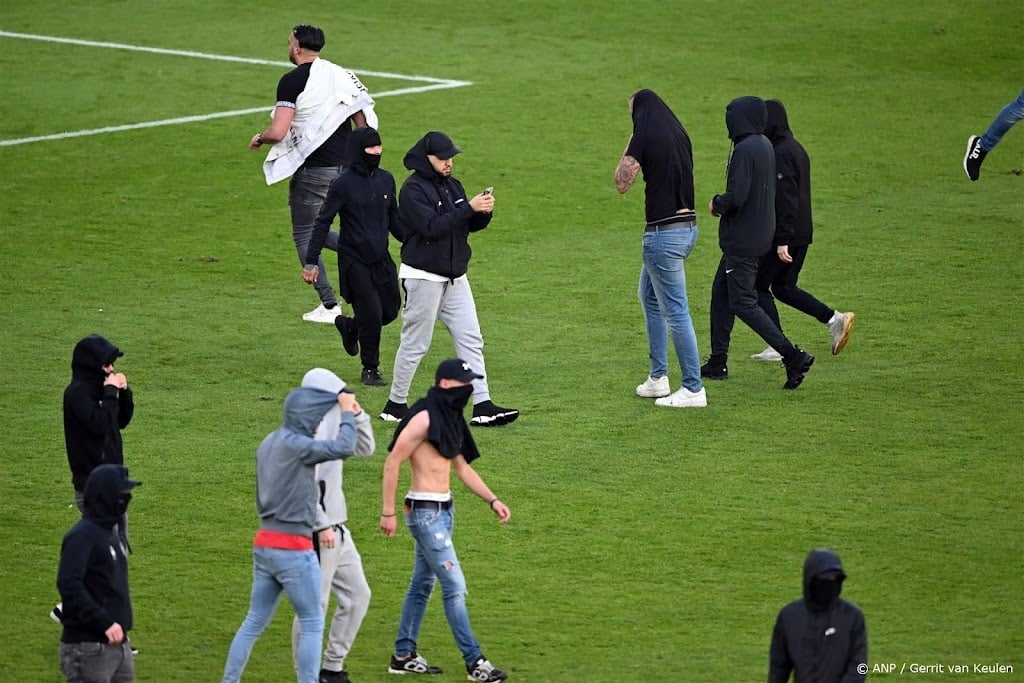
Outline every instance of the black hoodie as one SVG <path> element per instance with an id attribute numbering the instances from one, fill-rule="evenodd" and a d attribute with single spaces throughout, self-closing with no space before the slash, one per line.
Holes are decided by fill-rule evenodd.
<path id="1" fill-rule="evenodd" d="M 765 134 L 773 144 L 775 154 L 776 174 L 776 226 L 774 245 L 806 246 L 812 243 L 813 229 L 811 203 L 810 161 L 805 149 L 794 137 L 789 127 L 787 112 L 780 100 L 767 100 L 767 125 Z"/>
<path id="2" fill-rule="evenodd" d="M 63 540 L 57 578 L 57 587 L 62 599 L 62 643 L 96 642 L 107 643 L 106 630 L 116 622 L 127 632 L 133 627 L 133 619 L 125 551 L 114 529 L 123 514 L 122 494 L 129 493 L 138 483 L 128 479 L 128 469 L 119 465 L 106 464 L 97 467 L 89 477 L 84 490 L 84 512 L 80 521 L 68 531 Z"/>
<path id="3" fill-rule="evenodd" d="M 747 96 L 733 99 L 726 108 L 726 122 L 728 134 L 734 145 L 727 169 L 726 191 L 712 199 L 714 213 L 720 217 L 719 230 L 719 244 L 724 254 L 743 257 L 758 257 L 771 249 L 775 226 L 775 166 L 772 145 L 764 135 L 767 115 L 764 101 L 759 97 Z"/>
<path id="4" fill-rule="evenodd" d="M 120 390 L 113 386 L 103 384 L 107 376 L 102 367 L 123 355 L 121 351 L 104 337 L 95 334 L 85 337 L 76 344 L 72 360 L 72 379 L 63 394 L 63 413 L 66 450 L 75 491 L 83 492 L 88 477 L 95 467 L 104 463 L 123 464 L 123 448 L 120 430 L 126 427 L 132 419 L 134 408 L 131 388 Z"/>
<path id="5" fill-rule="evenodd" d="M 391 260 L 388 248 L 388 232 L 401 241 L 397 218 L 398 212 L 395 180 L 389 172 L 376 166 L 380 162 L 364 152 L 365 148 L 382 144 L 378 131 L 369 127 L 360 127 L 347 135 L 345 167 L 332 183 L 314 225 L 305 260 L 306 265 L 317 265 L 331 225 L 337 215 L 341 218 L 337 251 L 340 261 L 353 260 L 368 266 Z"/>
<path id="6" fill-rule="evenodd" d="M 445 177 L 436 172 L 427 157 L 427 143 L 428 133 L 409 150 L 403 159 L 405 167 L 413 172 L 403 184 L 400 194 L 399 214 L 405 239 L 401 252 L 402 264 L 451 279 L 459 278 L 466 273 L 471 255 L 468 239 L 469 233 L 485 229 L 491 220 L 493 214 L 473 212 L 462 184 L 452 176 Z"/>
<path id="7" fill-rule="evenodd" d="M 687 132 L 674 113 L 658 95 L 649 89 L 641 89 L 634 94 L 632 109 L 633 131 L 626 154 L 633 157 L 641 166 L 645 183 L 645 211 L 647 224 L 656 224 L 664 219 L 676 217 L 680 209 L 694 209 L 694 189 L 692 145 Z"/>
<path id="8" fill-rule="evenodd" d="M 838 555 L 830 549 L 815 549 L 810 551 L 805 560 L 803 576 L 803 597 L 786 605 L 778 614 L 771 642 L 768 683 L 786 683 L 793 671 L 795 683 L 861 683 L 866 679 L 867 639 L 864 617 L 859 608 L 839 597 L 836 589 L 835 596 L 824 600 L 816 597 L 815 583 L 824 575 L 837 573 L 840 584 L 846 578 Z"/>

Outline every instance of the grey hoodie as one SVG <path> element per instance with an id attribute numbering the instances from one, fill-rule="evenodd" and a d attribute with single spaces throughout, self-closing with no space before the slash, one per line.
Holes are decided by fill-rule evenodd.
<path id="1" fill-rule="evenodd" d="M 267 436 L 256 451 L 256 483 L 257 505 L 261 529 L 310 537 L 314 526 L 317 495 L 314 466 L 322 462 L 347 458 L 355 453 L 357 441 L 356 428 L 352 412 L 340 412 L 339 425 L 336 438 L 332 440 L 316 440 L 313 435 L 323 419 L 337 403 L 337 393 L 309 387 L 301 387 L 291 391 L 284 401 L 284 421 L 281 427 Z"/>

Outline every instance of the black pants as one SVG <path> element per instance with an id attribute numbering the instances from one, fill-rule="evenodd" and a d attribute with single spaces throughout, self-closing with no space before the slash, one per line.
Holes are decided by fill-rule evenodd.
<path id="1" fill-rule="evenodd" d="M 785 263 L 779 259 L 774 248 L 762 257 L 759 263 L 755 287 L 757 291 L 759 305 L 780 330 L 782 329 L 775 299 L 816 319 L 820 322 L 827 324 L 835 311 L 796 285 L 808 251 L 808 245 L 789 246 L 789 253 L 793 260 L 792 263 Z"/>
<path id="2" fill-rule="evenodd" d="M 370 266 L 357 261 L 339 258 L 339 282 L 343 297 L 352 306 L 358 335 L 361 362 L 364 368 L 379 368 L 379 349 L 382 327 L 396 320 L 401 304 L 401 297 L 395 265 L 390 259 Z"/>
<path id="3" fill-rule="evenodd" d="M 783 334 L 779 328 L 759 305 L 755 286 L 758 262 L 758 257 L 740 257 L 723 254 L 712 284 L 710 313 L 711 323 L 711 362 L 724 363 L 727 357 L 735 316 L 739 318 L 771 346 L 785 357 L 793 352 L 794 346 Z"/>

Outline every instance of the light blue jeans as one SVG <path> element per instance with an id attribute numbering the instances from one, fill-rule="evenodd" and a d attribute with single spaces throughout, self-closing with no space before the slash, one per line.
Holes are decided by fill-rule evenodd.
<path id="1" fill-rule="evenodd" d="M 300 636 L 296 656 L 299 683 L 317 683 L 324 618 L 321 606 L 320 588 L 321 580 L 320 569 L 316 554 L 313 550 L 284 550 L 260 547 L 253 547 L 253 582 L 249 611 L 231 643 L 222 683 L 238 683 L 248 661 L 252 648 L 273 617 L 282 591 L 286 594 L 294 609 L 300 624 Z"/>
<path id="2" fill-rule="evenodd" d="M 1024 89 L 1017 98 L 1006 105 L 995 118 L 981 138 L 980 145 L 983 150 L 990 151 L 997 145 L 1007 131 L 1015 124 L 1024 118 Z"/>
<path id="3" fill-rule="evenodd" d="M 415 557 L 412 578 L 403 604 L 398 635 L 395 646 L 395 654 L 400 656 L 417 651 L 418 632 L 436 579 L 441 584 L 443 604 L 447 621 L 466 664 L 471 664 L 481 657 L 481 651 L 470 626 L 466 603 L 467 585 L 452 542 L 451 533 L 453 528 L 454 508 L 443 510 L 417 507 L 405 513 L 405 521 L 415 541 Z"/>
<path id="4" fill-rule="evenodd" d="M 681 371 L 683 387 L 693 392 L 701 390 L 700 363 L 696 337 L 688 305 L 684 262 L 694 247 L 698 233 L 697 226 L 687 227 L 670 225 L 653 232 L 645 232 L 643 238 L 643 267 L 640 274 L 638 294 L 645 315 L 650 357 L 650 375 L 655 377 L 666 376 L 668 369 L 667 352 L 668 334 L 670 330 Z"/>

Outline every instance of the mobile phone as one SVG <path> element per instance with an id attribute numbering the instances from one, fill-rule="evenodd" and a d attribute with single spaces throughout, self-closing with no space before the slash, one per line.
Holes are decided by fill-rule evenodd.
<path id="1" fill-rule="evenodd" d="M 491 195 L 493 192 L 493 186 L 488 186 L 483 192 L 484 195 Z"/>

